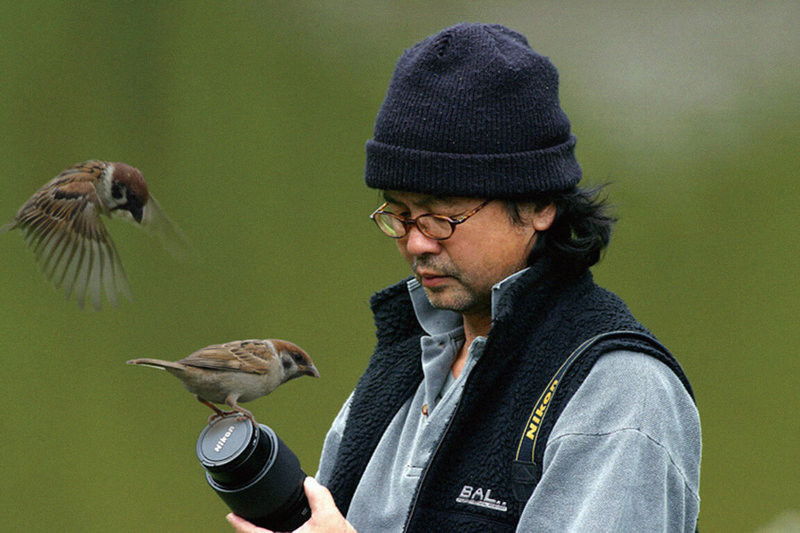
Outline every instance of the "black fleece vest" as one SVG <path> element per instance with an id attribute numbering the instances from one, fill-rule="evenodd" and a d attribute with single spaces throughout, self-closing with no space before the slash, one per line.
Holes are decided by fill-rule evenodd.
<path id="1" fill-rule="evenodd" d="M 541 260 L 508 289 L 499 305 L 482 356 L 470 374 L 460 402 L 423 475 L 407 518 L 406 531 L 466 532 L 471 531 L 513 531 L 526 502 L 541 473 L 541 464 L 547 437 L 561 412 L 601 354 L 621 349 L 646 353 L 668 364 L 692 394 L 688 380 L 671 354 L 634 318 L 620 298 L 595 285 L 589 272 L 576 279 L 559 276 Z M 339 510 L 345 515 L 358 482 L 383 433 L 401 406 L 413 395 L 422 380 L 420 337 L 424 334 L 415 317 L 405 281 L 374 295 L 371 302 L 377 329 L 377 347 L 354 392 L 330 487 Z M 527 464 L 514 459 L 535 403 L 563 363 L 581 343 L 597 335 L 621 329 L 632 334 L 613 336 L 591 346 L 570 366 L 548 404 L 548 411 L 538 430 L 536 460 Z"/>

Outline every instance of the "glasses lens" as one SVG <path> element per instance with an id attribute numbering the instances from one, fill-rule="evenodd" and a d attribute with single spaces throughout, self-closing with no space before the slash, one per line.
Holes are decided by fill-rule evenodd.
<path id="1" fill-rule="evenodd" d="M 402 237 L 405 233 L 405 227 L 402 222 L 390 214 L 386 213 L 377 213 L 373 216 L 375 221 L 380 230 L 388 236 L 395 238 Z"/>
<path id="2" fill-rule="evenodd" d="M 435 215 L 425 215 L 418 217 L 417 224 L 422 232 L 429 237 L 436 239 L 446 239 L 452 234 L 453 228 L 449 221 L 446 220 Z"/>

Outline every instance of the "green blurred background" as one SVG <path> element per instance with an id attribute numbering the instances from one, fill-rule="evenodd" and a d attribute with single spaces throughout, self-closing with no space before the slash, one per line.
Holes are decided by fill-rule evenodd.
<path id="1" fill-rule="evenodd" d="M 637 2 L 198 2 L 23 2 L 0 3 L 0 219 L 5 220 L 40 186 L 68 165 L 91 158 L 128 162 L 142 169 L 154 194 L 192 242 L 195 258 L 178 264 L 142 231 L 116 220 L 108 223 L 128 272 L 136 300 L 100 312 L 82 311 L 47 284 L 18 233 L 0 235 L 0 376 L 4 405 L 0 421 L 0 528 L 4 531 L 226 531 L 225 506 L 205 483 L 193 446 L 209 412 L 167 374 L 123 364 L 133 357 L 179 358 L 207 344 L 237 339 L 275 337 L 291 339 L 312 353 L 323 378 L 296 380 L 249 407 L 296 451 L 306 471 L 315 473 L 324 433 L 365 365 L 374 341 L 367 301 L 372 292 L 408 274 L 393 245 L 366 220 L 379 198 L 362 184 L 363 150 L 397 57 L 413 42 L 459 21 L 500 22 L 519 30 L 560 69 L 562 105 L 572 120 L 586 184 L 607 182 L 621 220 L 606 258 L 594 271 L 599 282 L 621 295 L 635 312 L 677 355 L 693 382 L 703 424 L 701 531 L 798 531 L 800 500 L 798 349 L 800 222 L 797 205 L 800 122 L 800 2 L 663 2 L 652 8 Z"/>

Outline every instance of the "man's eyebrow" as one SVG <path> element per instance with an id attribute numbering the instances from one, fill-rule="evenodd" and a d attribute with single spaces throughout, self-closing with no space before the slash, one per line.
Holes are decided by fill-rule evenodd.
<path id="1" fill-rule="evenodd" d="M 448 204 L 448 198 L 445 198 L 433 195 L 423 195 L 420 199 L 415 201 L 414 204 L 425 209 L 432 209 L 445 206 Z M 383 190 L 382 195 L 385 202 L 401 205 L 406 205 L 406 202 L 398 200 L 392 196 L 391 192 Z"/>

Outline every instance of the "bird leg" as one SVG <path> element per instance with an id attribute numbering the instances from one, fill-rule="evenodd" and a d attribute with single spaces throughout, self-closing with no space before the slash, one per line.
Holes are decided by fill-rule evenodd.
<path id="1" fill-rule="evenodd" d="M 250 411 L 246 409 L 239 406 L 236 402 L 237 397 L 233 396 L 228 396 L 226 399 L 226 404 L 233 408 L 235 412 L 237 412 L 241 415 L 236 419 L 240 421 L 246 418 L 250 420 L 254 428 L 258 428 L 258 425 L 254 417 Z"/>
<path id="2" fill-rule="evenodd" d="M 218 419 L 232 414 L 239 411 L 222 411 L 216 406 L 212 403 L 199 396 L 196 396 L 197 400 L 202 403 L 206 405 L 216 413 L 212 415 L 211 414 L 208 420 L 208 424 Z"/>

